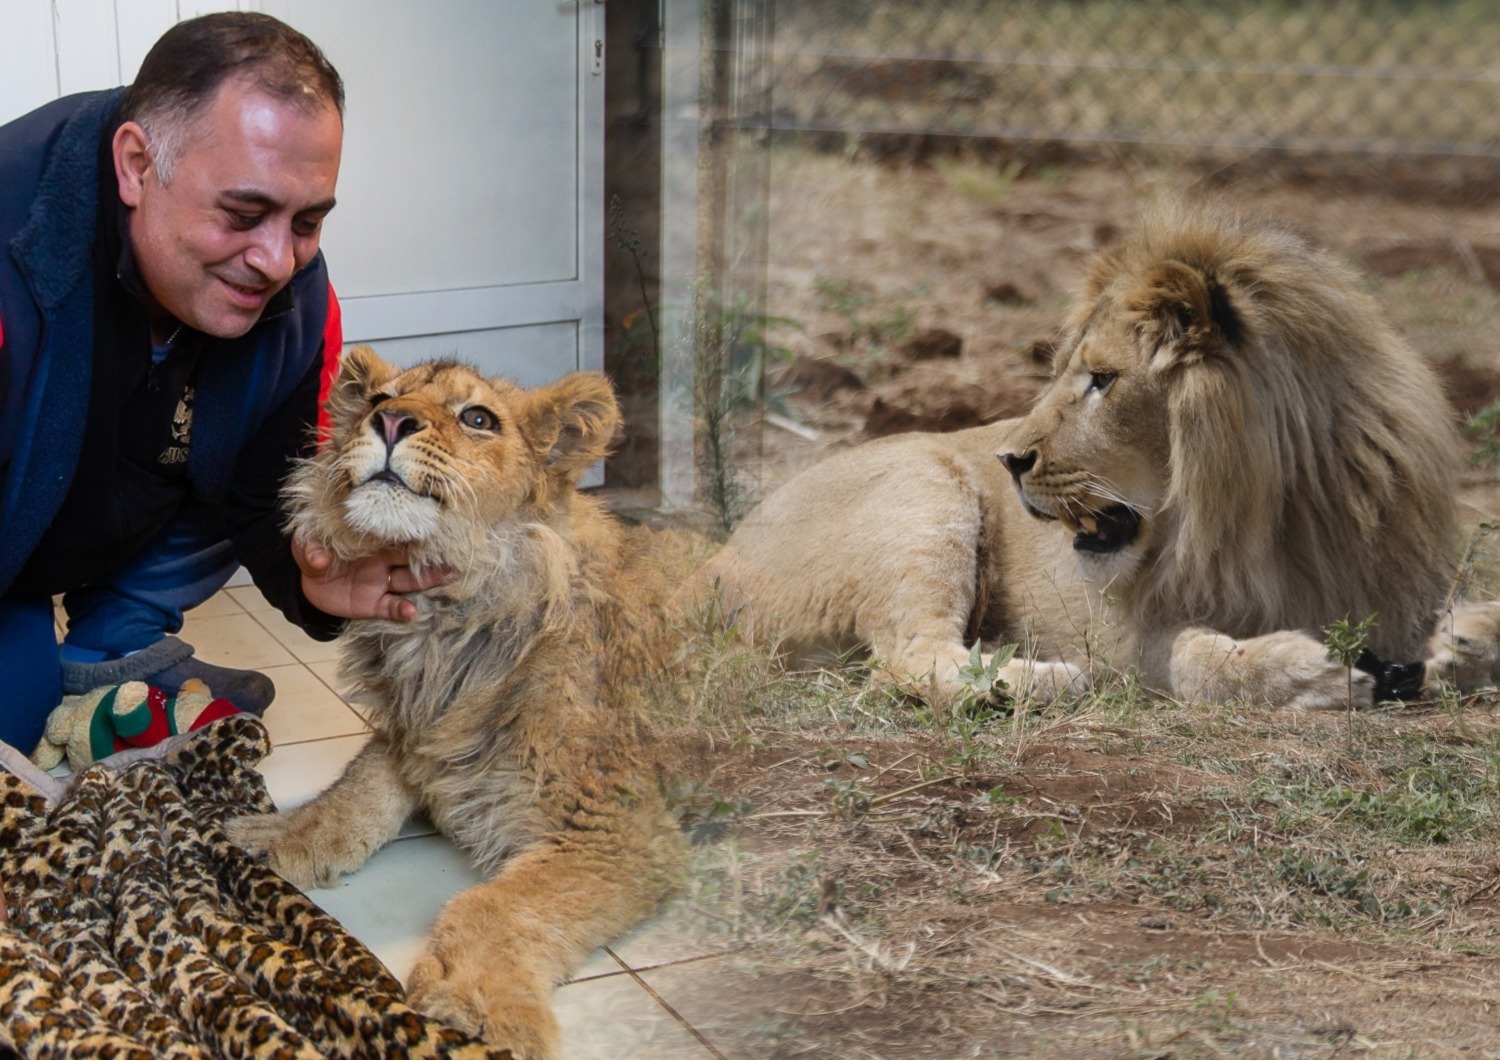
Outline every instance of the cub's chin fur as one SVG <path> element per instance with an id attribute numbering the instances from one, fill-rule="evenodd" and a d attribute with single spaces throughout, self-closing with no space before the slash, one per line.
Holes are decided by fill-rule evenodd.
<path id="1" fill-rule="evenodd" d="M 435 499 L 417 496 L 404 486 L 379 480 L 371 480 L 351 491 L 343 506 L 343 518 L 348 527 L 364 538 L 390 543 L 415 543 L 424 542 L 437 537 L 442 518 L 441 507 Z"/>
<path id="2" fill-rule="evenodd" d="M 529 391 L 446 361 L 397 372 L 364 347 L 349 351 L 330 403 L 332 444 L 296 470 L 286 489 L 292 532 L 320 542 L 344 563 L 399 545 L 413 567 L 440 563 L 453 571 L 451 581 L 410 597 L 420 608 L 415 621 L 351 620 L 343 639 L 344 677 L 368 706 L 373 738 L 337 783 L 311 803 L 283 815 L 236 819 L 231 834 L 299 886 L 326 885 L 358 867 L 421 807 L 490 879 L 456 896 L 443 911 L 409 984 L 412 1003 L 521 1056 L 551 1056 L 559 1043 L 547 996 L 591 952 L 647 915 L 679 884 L 687 849 L 640 752 L 647 685 L 667 672 L 675 538 L 626 530 L 575 488 L 580 473 L 604 454 L 620 419 L 610 386 L 598 373 L 573 373 L 553 386 Z"/>

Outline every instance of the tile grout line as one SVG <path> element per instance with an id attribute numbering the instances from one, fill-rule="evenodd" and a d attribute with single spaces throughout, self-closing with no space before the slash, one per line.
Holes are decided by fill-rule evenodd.
<path id="1" fill-rule="evenodd" d="M 364 712 L 341 693 L 338 688 L 327 680 L 308 663 L 298 663 L 310 674 L 348 710 L 356 717 L 364 728 L 365 735 L 373 731 Z M 336 663 L 340 661 L 331 661 Z"/>
<path id="2" fill-rule="evenodd" d="M 620 958 L 610 946 L 606 946 L 602 949 L 640 986 L 685 1029 L 705 1047 L 716 1060 L 725 1061 L 725 1056 L 699 1031 L 690 1023 L 643 979 L 637 972 Z"/>
<path id="3" fill-rule="evenodd" d="M 636 972 L 646 972 L 730 955 L 745 950 L 746 946 L 742 945 L 719 951 L 659 962 L 648 965 L 638 966 L 580 977 L 566 981 L 561 987 L 621 976 L 632 969 Z"/>
<path id="4" fill-rule="evenodd" d="M 337 660 L 325 660 L 309 661 L 302 658 L 295 647 L 286 643 L 274 630 L 258 617 L 262 614 L 273 614 L 279 616 L 279 612 L 270 611 L 266 612 L 247 612 L 245 614 L 279 646 L 285 650 L 297 664 L 308 667 L 310 663 L 337 662 Z"/>
<path id="5" fill-rule="evenodd" d="M 302 659 L 297 653 L 296 649 L 280 640 L 275 631 L 259 619 L 259 613 L 246 610 L 245 613 L 269 636 L 292 656 L 293 663 L 278 666 L 296 666 L 306 671 L 356 717 L 364 728 L 365 734 L 370 731 L 369 723 L 363 712 L 353 704 L 331 683 L 323 678 L 313 667 L 313 663 Z M 314 661 L 319 664 L 332 663 L 337 666 L 342 661 L 335 659 Z M 264 612 L 279 614 L 272 609 L 265 609 Z"/>

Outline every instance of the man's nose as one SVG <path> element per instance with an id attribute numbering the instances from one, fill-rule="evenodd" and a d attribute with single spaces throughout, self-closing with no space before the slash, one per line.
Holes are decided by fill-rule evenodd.
<path id="1" fill-rule="evenodd" d="M 245 257 L 247 264 L 260 273 L 272 284 L 280 285 L 289 280 L 296 270 L 296 241 L 290 230 L 267 224 L 257 234 L 257 239 L 247 251 Z"/>

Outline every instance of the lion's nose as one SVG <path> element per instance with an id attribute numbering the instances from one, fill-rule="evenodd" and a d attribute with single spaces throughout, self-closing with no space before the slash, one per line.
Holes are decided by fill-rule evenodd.
<path id="1" fill-rule="evenodd" d="M 394 411 L 381 409 L 375 411 L 374 416 L 377 431 L 384 439 L 389 449 L 402 439 L 418 431 L 425 425 L 414 416 Z"/>
<path id="2" fill-rule="evenodd" d="M 1018 482 L 1022 475 L 1031 470 L 1037 461 L 1037 452 L 1033 449 L 1020 454 L 1012 453 L 999 454 L 999 458 Z"/>

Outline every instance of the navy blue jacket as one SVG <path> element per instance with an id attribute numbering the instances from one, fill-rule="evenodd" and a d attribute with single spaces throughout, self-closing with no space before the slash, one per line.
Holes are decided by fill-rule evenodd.
<path id="1" fill-rule="evenodd" d="M 101 141 L 112 127 L 123 89 L 66 96 L 0 128 L 0 594 L 8 587 L 37 545 L 66 496 L 78 459 L 92 371 L 95 281 L 91 252 L 98 228 Z M 280 527 L 275 491 L 292 458 L 308 449 L 320 399 L 335 372 L 341 344 L 337 306 L 320 252 L 289 284 L 290 309 L 264 318 L 239 339 L 209 339 L 196 370 L 193 433 L 187 477 L 194 496 L 226 510 L 225 534 L 267 598 L 315 635 L 331 636 L 338 624 L 310 607 L 300 593 L 300 579 Z"/>

